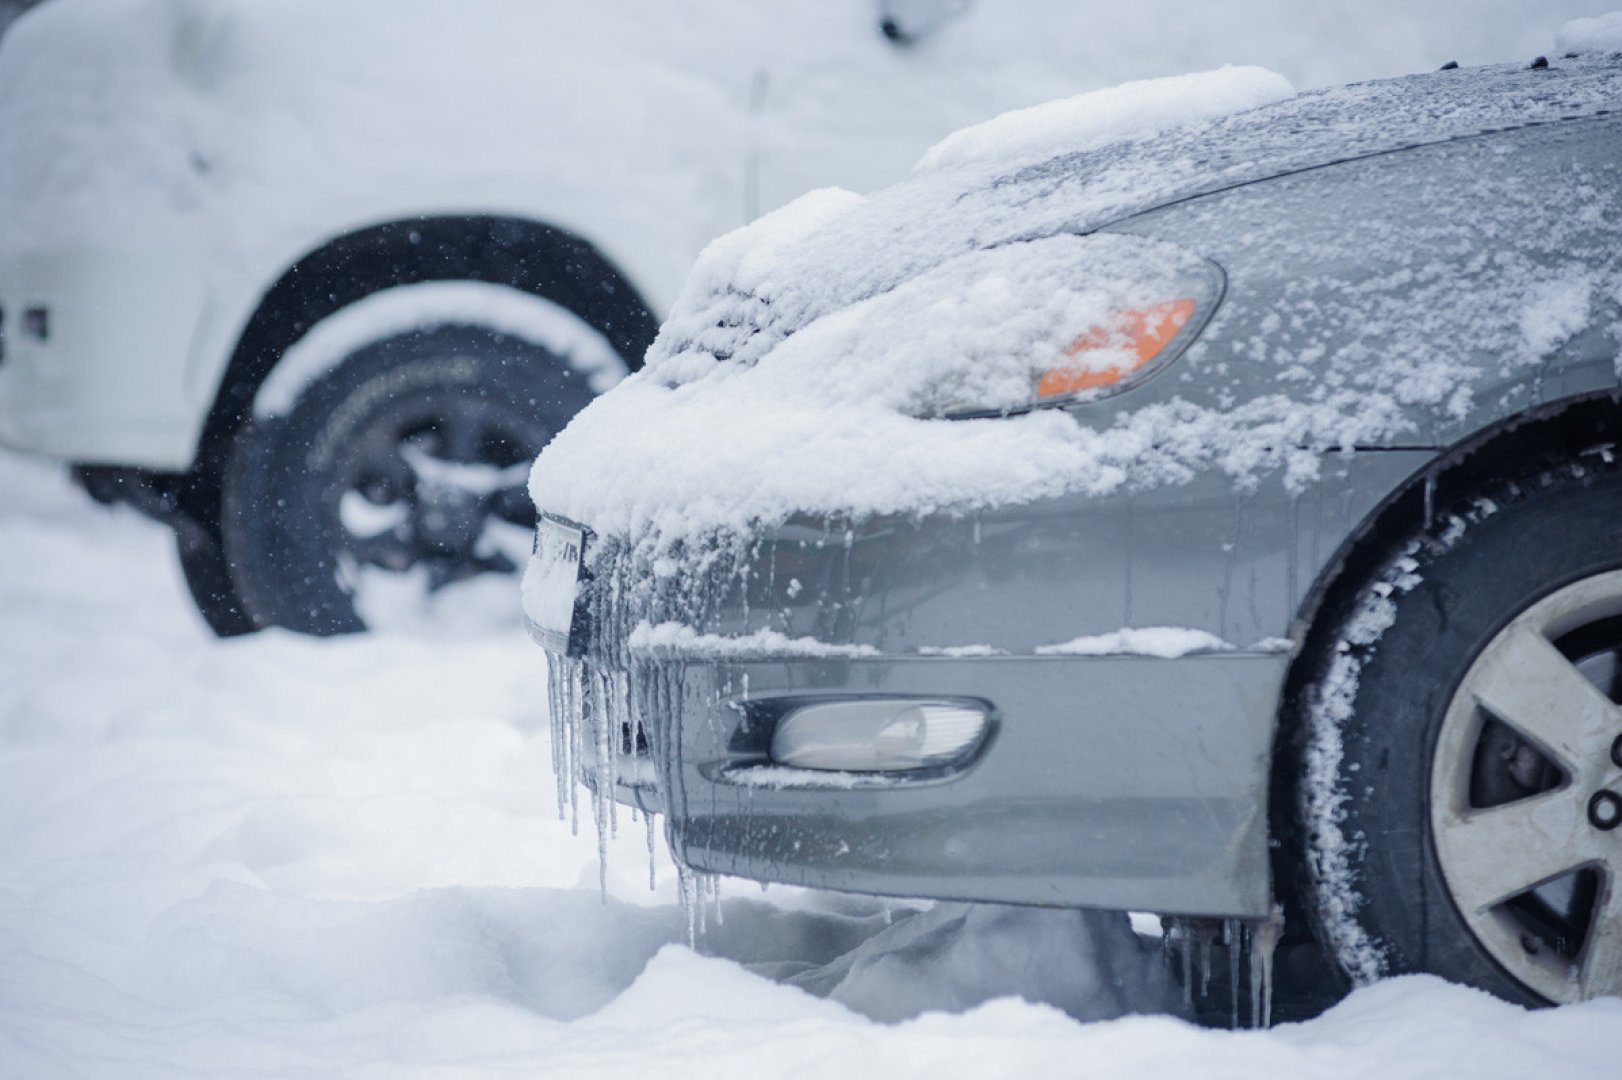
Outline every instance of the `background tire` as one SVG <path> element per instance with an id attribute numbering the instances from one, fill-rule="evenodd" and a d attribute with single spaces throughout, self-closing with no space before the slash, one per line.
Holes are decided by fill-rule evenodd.
<path id="1" fill-rule="evenodd" d="M 363 574 L 379 570 L 418 577 L 430 592 L 484 575 L 516 572 L 535 514 L 525 489 L 529 464 L 552 436 L 593 397 L 585 379 L 565 359 L 529 342 L 480 327 L 460 324 L 402 333 L 362 347 L 303 389 L 286 415 L 252 420 L 236 436 L 225 475 L 221 524 L 226 555 L 237 592 L 254 622 L 323 635 L 366 629 L 355 594 Z M 504 529 L 515 530 L 523 550 L 505 550 L 491 535 Z"/>
<path id="2" fill-rule="evenodd" d="M 1596 791 L 1622 788 L 1622 712 L 1615 706 L 1622 689 L 1622 475 L 1608 452 L 1529 467 L 1433 515 L 1433 525 L 1391 545 L 1392 556 L 1374 577 L 1328 604 L 1307 640 L 1307 679 L 1286 705 L 1294 736 L 1280 759 L 1298 816 L 1290 831 L 1298 862 L 1281 876 L 1283 891 L 1306 909 L 1325 948 L 1354 984 L 1393 974 L 1427 971 L 1528 1005 L 1622 992 L 1622 831 L 1601 829 L 1587 819 L 1586 806 Z"/>

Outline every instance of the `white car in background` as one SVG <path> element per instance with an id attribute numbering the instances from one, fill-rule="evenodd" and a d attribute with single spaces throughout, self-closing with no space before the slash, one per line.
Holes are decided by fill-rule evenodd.
<path id="1" fill-rule="evenodd" d="M 533 511 L 522 486 L 529 460 L 592 395 L 634 369 L 704 242 L 818 185 L 866 189 L 898 179 L 926 147 L 951 130 L 1007 109 L 1133 77 L 1258 59 L 1310 83 L 1525 52 L 1523 24 L 1550 25 L 1547 7 L 1497 0 L 1498 20 L 1461 18 L 1463 0 L 1412 13 L 1395 0 L 1313 13 L 1261 0 L 1247 19 L 1163 0 L 1119 7 L 1048 0 L 832 0 L 773 5 L 722 0 L 586 4 L 493 0 L 330 3 L 324 0 L 49 0 L 8 28 L 0 52 L 0 444 L 69 463 L 94 496 L 127 500 L 174 525 L 188 582 L 210 626 L 226 634 L 274 624 L 322 634 L 360 629 L 428 596 L 436 607 L 494 584 L 517 620 L 508 579 L 527 553 Z"/>

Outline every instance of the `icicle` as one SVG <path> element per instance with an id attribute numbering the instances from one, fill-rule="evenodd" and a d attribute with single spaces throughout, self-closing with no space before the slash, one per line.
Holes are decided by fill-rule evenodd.
<path id="1" fill-rule="evenodd" d="M 1253 1026 L 1267 1029 L 1271 1024 L 1273 981 L 1273 967 L 1276 950 L 1284 930 L 1283 909 L 1275 904 L 1272 915 L 1267 919 L 1255 922 L 1251 927 L 1250 971 Z"/>
<path id="2" fill-rule="evenodd" d="M 698 931 L 697 924 L 697 903 L 695 873 L 679 861 L 677 864 L 679 901 L 685 925 L 686 944 L 689 948 L 696 949 Z"/>
<path id="3" fill-rule="evenodd" d="M 1240 975 L 1240 940 L 1243 930 L 1242 924 L 1236 919 L 1224 919 L 1222 928 L 1223 942 L 1227 949 L 1229 964 L 1230 1030 L 1239 1029 Z"/>
<path id="4" fill-rule="evenodd" d="M 1193 1002 L 1193 951 L 1189 925 L 1186 920 L 1177 920 L 1180 942 L 1184 1008 L 1192 1012 Z"/>
<path id="5" fill-rule="evenodd" d="M 551 757 L 556 787 L 558 817 L 561 822 L 566 816 L 568 793 L 568 778 L 565 745 L 565 733 L 568 721 L 565 713 L 562 686 L 566 676 L 563 670 L 564 661 L 546 652 L 545 657 L 547 670 L 548 690 L 549 725 L 551 741 Z"/>
<path id="6" fill-rule="evenodd" d="M 608 707 L 602 730 L 599 735 L 604 751 L 603 769 L 599 778 L 599 784 L 606 789 L 606 828 L 610 838 L 617 836 L 618 806 L 616 795 L 618 784 L 618 767 L 622 741 L 621 730 L 622 716 L 624 712 L 622 688 L 623 676 L 616 672 L 603 678 Z"/>
<path id="7" fill-rule="evenodd" d="M 1201 973 L 1200 980 L 1200 997 L 1208 997 L 1212 970 L 1211 955 L 1213 942 L 1211 933 L 1202 928 L 1199 934 L 1199 952 Z"/>
<path id="8" fill-rule="evenodd" d="M 607 847 L 609 836 L 609 807 L 614 804 L 613 777 L 612 763 L 614 756 L 610 738 L 610 728 L 612 711 L 611 692 L 611 681 L 608 676 L 597 672 L 591 682 L 592 739 L 594 754 L 594 782 L 592 786 L 593 816 L 597 841 L 600 890 L 603 901 L 607 901 Z"/>
<path id="9" fill-rule="evenodd" d="M 567 684 L 567 698 L 565 706 L 568 711 L 570 736 L 567 769 L 569 792 L 571 835 L 578 835 L 580 814 L 578 772 L 582 758 L 582 743 L 585 724 L 583 714 L 583 673 L 579 665 L 568 665 L 571 676 Z"/>
<path id="10" fill-rule="evenodd" d="M 648 884 L 650 892 L 656 890 L 656 872 L 657 868 L 656 849 L 656 834 L 653 814 L 647 812 L 644 816 L 646 828 L 648 859 Z"/>

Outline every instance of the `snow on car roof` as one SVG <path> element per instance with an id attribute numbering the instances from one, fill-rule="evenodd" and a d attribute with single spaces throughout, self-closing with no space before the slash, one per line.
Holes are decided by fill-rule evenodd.
<path id="1" fill-rule="evenodd" d="M 1165 128 L 1165 85 L 1141 83 L 1138 93 L 1157 96 L 1152 135 L 1131 136 L 1036 164 L 987 164 L 977 156 L 958 168 L 925 168 L 908 181 L 864 199 L 846 192 L 820 191 L 713 243 L 695 267 L 641 374 L 586 409 L 539 457 L 530 489 L 538 505 L 609 533 L 670 539 L 774 523 L 792 514 L 952 511 L 1187 477 L 1193 464 L 1220 456 L 1248 475 L 1282 464 L 1282 446 L 1348 446 L 1384 434 L 1347 421 L 1332 404 L 1308 417 L 1308 406 L 1279 394 L 1252 416 L 1173 401 L 1122 413 L 1108 429 L 1091 428 L 1056 410 L 961 424 L 919 418 L 942 412 L 929 387 L 940 381 L 991 380 L 999 355 L 1036 355 L 1095 323 L 1099 297 L 1054 283 L 1086 279 L 1120 260 L 1126 236 L 1079 235 L 1156 206 L 1323 164 L 1500 129 L 1600 114 L 1622 97 L 1622 64 L 1586 59 L 1444 72 L 1311 93 L 1214 119 L 1194 101 L 1210 86 L 1194 78 L 1183 85 L 1192 122 Z M 1360 413 L 1368 423 L 1390 423 L 1401 401 L 1443 408 L 1459 381 L 1449 376 L 1428 387 L 1399 387 Z M 1289 461 L 1296 482 L 1316 468 L 1309 456 Z M 1048 310 L 1047 322 L 1031 323 L 1033 309 Z M 1159 447 L 1177 447 L 1170 466 Z"/>

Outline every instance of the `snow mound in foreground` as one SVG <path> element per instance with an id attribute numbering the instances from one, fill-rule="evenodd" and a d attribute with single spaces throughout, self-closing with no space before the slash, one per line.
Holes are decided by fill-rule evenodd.
<path id="1" fill-rule="evenodd" d="M 1216 70 L 1131 82 L 1002 114 L 981 124 L 959 130 L 927 150 L 914 169 L 918 172 L 990 163 L 1006 166 L 1049 158 L 1062 153 L 1083 151 L 1125 138 L 1140 137 L 1175 126 L 1186 125 L 1285 100 L 1296 92 L 1286 77 L 1261 67 L 1227 66 Z"/>

